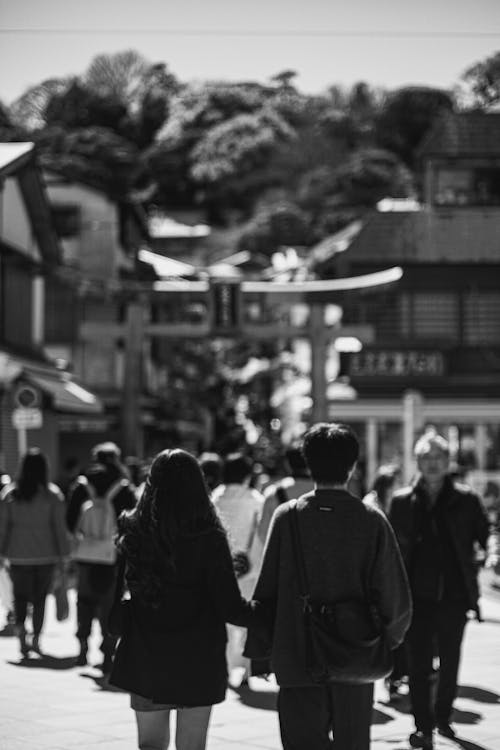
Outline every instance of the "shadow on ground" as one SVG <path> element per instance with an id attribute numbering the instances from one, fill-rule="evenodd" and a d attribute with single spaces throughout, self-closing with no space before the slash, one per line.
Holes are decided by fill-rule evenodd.
<path id="1" fill-rule="evenodd" d="M 471 711 L 461 710 L 455 707 L 452 714 L 452 722 L 459 724 L 475 724 L 479 723 L 482 719 L 484 715 Z"/>
<path id="2" fill-rule="evenodd" d="M 454 738 L 454 744 L 464 750 L 490 750 L 487 748 L 483 745 L 480 745 L 476 743 L 462 738 L 458 736 Z"/>
<path id="3" fill-rule="evenodd" d="M 27 657 L 22 658 L 18 661 L 8 661 L 7 663 L 14 666 L 31 669 L 69 670 L 75 667 L 75 656 L 63 657 L 57 657 L 45 654 L 39 656 L 26 658 Z"/>
<path id="4" fill-rule="evenodd" d="M 477 686 L 461 685 L 458 690 L 458 697 L 467 699 L 482 703 L 491 704 L 495 704 L 500 703 L 500 696 L 496 693 Z"/>
<path id="5" fill-rule="evenodd" d="M 393 716 L 377 708 L 373 708 L 372 711 L 371 725 L 381 725 L 386 724 L 394 720 Z"/>
<path id="6" fill-rule="evenodd" d="M 81 678 L 92 680 L 97 687 L 100 691 L 120 693 L 127 692 L 110 684 L 109 683 L 109 677 L 106 675 L 97 675 L 86 672 L 83 672 L 79 674 Z"/>
<path id="7" fill-rule="evenodd" d="M 265 691 L 251 690 L 248 685 L 243 685 L 239 687 L 231 687 L 230 689 L 238 695 L 241 703 L 250 707 L 273 711 L 277 711 L 277 693 L 274 691 Z"/>

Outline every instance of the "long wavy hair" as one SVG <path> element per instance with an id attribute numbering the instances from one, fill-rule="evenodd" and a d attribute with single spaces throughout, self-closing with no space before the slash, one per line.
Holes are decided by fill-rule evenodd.
<path id="1" fill-rule="evenodd" d="M 49 472 L 48 462 L 46 456 L 37 448 L 30 448 L 24 456 L 21 462 L 19 473 L 16 482 L 15 495 L 17 499 L 24 501 L 31 501 L 39 489 L 43 489 L 47 488 L 49 482 L 48 478 Z"/>
<path id="2" fill-rule="evenodd" d="M 195 457 L 182 449 L 170 449 L 158 454 L 151 465 L 143 493 L 135 509 L 122 513 L 119 520 L 118 552 L 126 557 L 127 565 L 127 577 L 131 590 L 150 606 L 160 606 L 165 581 L 176 576 L 176 551 L 179 538 L 198 535 L 213 529 L 224 534 L 223 528 L 212 502 L 200 467 Z"/>

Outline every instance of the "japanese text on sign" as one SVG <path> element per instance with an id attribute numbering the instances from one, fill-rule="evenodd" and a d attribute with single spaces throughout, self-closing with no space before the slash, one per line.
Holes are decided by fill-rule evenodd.
<path id="1" fill-rule="evenodd" d="M 444 355 L 438 351 L 406 350 L 363 350 L 352 355 L 349 370 L 352 377 L 440 377 L 444 375 L 445 369 Z"/>

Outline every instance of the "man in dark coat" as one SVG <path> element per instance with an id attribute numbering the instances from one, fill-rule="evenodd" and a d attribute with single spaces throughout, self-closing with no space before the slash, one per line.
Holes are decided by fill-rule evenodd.
<path id="1" fill-rule="evenodd" d="M 447 441 L 431 430 L 416 442 L 415 453 L 419 473 L 413 485 L 396 492 L 390 505 L 389 518 L 396 534 L 407 570 L 414 602 L 413 620 L 408 635 L 408 651 L 410 659 L 410 692 L 416 730 L 410 737 L 410 746 L 427 750 L 433 749 L 433 730 L 435 726 L 441 735 L 452 738 L 456 735 L 449 722 L 456 694 L 461 645 L 469 610 L 478 612 L 478 588 L 475 555 L 476 542 L 485 549 L 488 535 L 488 520 L 479 498 L 469 487 L 453 481 L 449 474 L 449 449 Z M 433 658 L 437 647 L 440 665 L 435 703 L 433 699 Z"/>
<path id="2" fill-rule="evenodd" d="M 331 744 L 330 736 L 333 731 L 336 747 L 369 750 L 370 730 L 374 683 L 352 684 L 342 680 L 320 684 L 311 675 L 307 663 L 302 600 L 295 560 L 290 514 L 295 506 L 312 599 L 333 603 L 347 600 L 366 601 L 368 590 L 376 602 L 390 648 L 396 648 L 403 639 L 411 618 L 411 602 L 407 579 L 394 534 L 384 515 L 377 508 L 365 506 L 362 501 L 348 492 L 347 485 L 359 455 L 358 439 L 347 425 L 320 423 L 312 427 L 304 436 L 303 451 L 316 490 L 299 498 L 279 505 L 272 519 L 260 574 L 254 594 L 257 606 L 264 611 L 275 613 L 270 664 L 280 687 L 278 705 L 281 737 L 284 750 L 323 750 Z M 248 656 L 259 658 L 258 634 L 250 627 L 246 651 Z"/>

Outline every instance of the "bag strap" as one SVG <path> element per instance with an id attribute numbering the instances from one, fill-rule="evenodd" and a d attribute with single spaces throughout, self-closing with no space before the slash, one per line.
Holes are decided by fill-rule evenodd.
<path id="1" fill-rule="evenodd" d="M 129 480 L 122 477 L 113 483 L 106 493 L 104 497 L 109 501 L 113 501 L 116 496 L 121 490 L 129 485 Z"/>
<path id="2" fill-rule="evenodd" d="M 304 557 L 301 543 L 299 525 L 298 526 L 297 500 L 292 500 L 290 504 L 290 520 L 292 536 L 292 548 L 295 560 L 296 567 L 298 574 L 299 589 L 304 611 L 310 610 L 310 596 Z"/>

